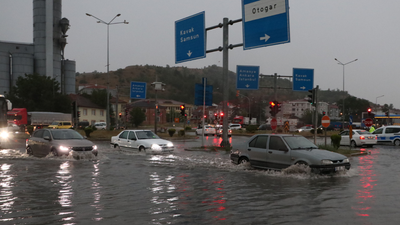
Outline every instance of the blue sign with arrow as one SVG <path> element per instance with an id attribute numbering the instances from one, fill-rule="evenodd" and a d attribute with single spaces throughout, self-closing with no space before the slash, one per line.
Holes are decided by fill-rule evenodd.
<path id="1" fill-rule="evenodd" d="M 243 46 L 244 50 L 280 44 L 286 43 L 290 42 L 289 9 L 288 0 L 242 0 L 242 15 L 243 37 Z"/>
<path id="2" fill-rule="evenodd" d="M 259 88 L 259 66 L 247 66 L 237 65 L 237 89 L 250 90 L 258 90 Z"/>
<path id="3" fill-rule="evenodd" d="M 187 61 L 193 60 L 206 57 L 206 50 L 205 27 L 205 11 L 199 13 L 182 19 L 175 22 L 175 63 L 181 63 Z"/>
<path id="4" fill-rule="evenodd" d="M 133 99 L 146 99 L 146 89 L 147 85 L 146 82 L 137 82 L 131 81 L 130 92 L 130 98 Z"/>
<path id="5" fill-rule="evenodd" d="M 313 89 L 314 85 L 314 69 L 297 68 L 293 68 L 293 91 L 307 91 Z"/>
<path id="6" fill-rule="evenodd" d="M 195 105 L 201 105 L 212 106 L 213 96 L 213 86 L 211 85 L 207 85 L 207 79 L 205 78 L 202 79 L 202 84 L 195 84 Z M 205 100 L 204 98 L 205 95 Z"/>

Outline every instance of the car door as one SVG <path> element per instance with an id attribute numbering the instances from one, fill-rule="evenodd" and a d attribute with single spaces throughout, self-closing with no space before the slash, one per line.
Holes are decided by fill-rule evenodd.
<path id="1" fill-rule="evenodd" d="M 121 148 L 127 148 L 128 146 L 127 147 L 128 143 L 128 137 L 129 131 L 123 131 L 118 137 L 116 141 L 117 143 L 120 147 Z"/>
<path id="2" fill-rule="evenodd" d="M 377 135 L 377 141 L 379 142 L 383 142 L 385 141 L 385 137 L 383 131 L 384 131 L 384 127 L 380 128 L 379 128 L 374 131 L 373 134 Z"/>
<path id="3" fill-rule="evenodd" d="M 258 135 L 250 141 L 248 145 L 247 152 L 251 164 L 256 167 L 267 167 L 266 163 L 267 143 L 269 135 Z"/>
<path id="4" fill-rule="evenodd" d="M 127 146 L 129 148 L 134 149 L 138 149 L 138 143 L 136 133 L 134 131 L 130 131 L 128 135 Z"/>
<path id="5" fill-rule="evenodd" d="M 52 137 L 49 131 L 48 130 L 44 130 L 43 134 L 43 138 L 41 140 L 41 153 L 45 156 L 49 154 L 52 146 Z"/>
<path id="6" fill-rule="evenodd" d="M 270 136 L 267 152 L 267 163 L 268 167 L 272 168 L 283 169 L 289 167 L 291 164 L 291 158 L 290 154 L 289 149 L 286 144 L 282 139 L 280 136 Z"/>
<path id="7" fill-rule="evenodd" d="M 347 129 L 346 131 L 342 131 L 340 134 L 341 138 L 340 143 L 340 145 L 349 145 L 350 143 L 349 132 Z"/>
<path id="8" fill-rule="evenodd" d="M 35 153 L 39 154 L 40 150 L 40 139 L 42 138 L 44 130 L 38 130 L 34 132 L 28 142 L 28 143 L 32 150 L 35 155 L 37 154 Z"/>

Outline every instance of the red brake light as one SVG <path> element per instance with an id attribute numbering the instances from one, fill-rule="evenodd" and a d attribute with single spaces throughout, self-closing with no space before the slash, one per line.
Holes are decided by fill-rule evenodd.
<path id="1" fill-rule="evenodd" d="M 359 136 L 360 140 L 364 140 L 365 138 L 365 136 L 360 136 L 360 138 Z"/>

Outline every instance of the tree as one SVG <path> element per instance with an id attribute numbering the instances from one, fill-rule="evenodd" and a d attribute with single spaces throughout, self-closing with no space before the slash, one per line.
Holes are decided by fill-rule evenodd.
<path id="1" fill-rule="evenodd" d="M 15 85 L 7 96 L 7 97 L 13 104 L 13 108 L 27 108 L 28 111 L 48 111 L 70 113 L 71 111 L 71 101 L 68 96 L 60 93 L 60 84 L 53 78 L 47 76 L 43 76 L 38 74 L 26 74 L 25 77 L 18 77 Z"/>
<path id="2" fill-rule="evenodd" d="M 361 119 L 362 112 L 366 112 L 369 107 L 370 107 L 370 103 L 368 100 L 362 99 L 357 98 L 353 96 L 350 96 L 345 99 L 345 116 L 344 120 L 347 121 L 349 120 L 349 115 L 352 115 L 354 120 L 356 121 L 360 121 Z M 340 109 L 343 109 L 343 100 L 338 100 L 337 104 Z"/>
<path id="3" fill-rule="evenodd" d="M 141 123 L 145 121 L 146 117 L 145 113 L 143 112 L 141 108 L 135 107 L 130 112 L 130 117 L 129 122 L 136 127 L 138 127 Z"/>

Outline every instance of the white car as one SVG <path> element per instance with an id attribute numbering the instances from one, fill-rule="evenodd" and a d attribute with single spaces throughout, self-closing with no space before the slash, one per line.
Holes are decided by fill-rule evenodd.
<path id="1" fill-rule="evenodd" d="M 309 132 L 314 129 L 310 126 L 304 126 L 296 130 L 298 132 Z"/>
<path id="2" fill-rule="evenodd" d="M 118 148 L 122 150 L 134 150 L 143 151 L 151 153 L 166 153 L 174 151 L 175 148 L 172 142 L 164 139 L 162 139 L 155 134 L 149 130 L 124 130 L 116 136 L 111 137 L 111 144 L 114 148 Z"/>
<path id="3" fill-rule="evenodd" d="M 217 130 L 217 136 L 221 136 L 222 138 L 223 132 L 223 128 L 221 127 L 220 126 Z M 227 132 L 228 130 L 228 137 L 231 137 L 232 135 L 232 130 L 228 128 Z"/>
<path id="4" fill-rule="evenodd" d="M 216 135 L 217 133 L 216 134 L 216 129 L 213 127 L 209 125 L 205 125 L 204 128 L 204 134 L 205 136 L 210 135 Z M 196 135 L 201 135 L 203 134 L 203 130 L 201 125 L 200 124 L 196 130 Z"/>
<path id="5" fill-rule="evenodd" d="M 242 128 L 241 124 L 230 124 L 229 127 L 229 129 L 234 130 L 238 130 Z"/>
<path id="6" fill-rule="evenodd" d="M 360 146 L 367 145 L 365 146 L 371 147 L 376 144 L 377 144 L 377 136 L 365 130 L 355 129 L 353 130 L 352 131 L 352 136 L 351 141 L 349 135 L 349 130 L 345 130 L 340 133 L 341 137 L 340 145 L 349 145 L 353 148 Z"/>
<path id="7" fill-rule="evenodd" d="M 98 130 L 105 129 L 106 129 L 106 122 L 95 122 L 94 124 L 94 128 L 95 126 Z"/>

